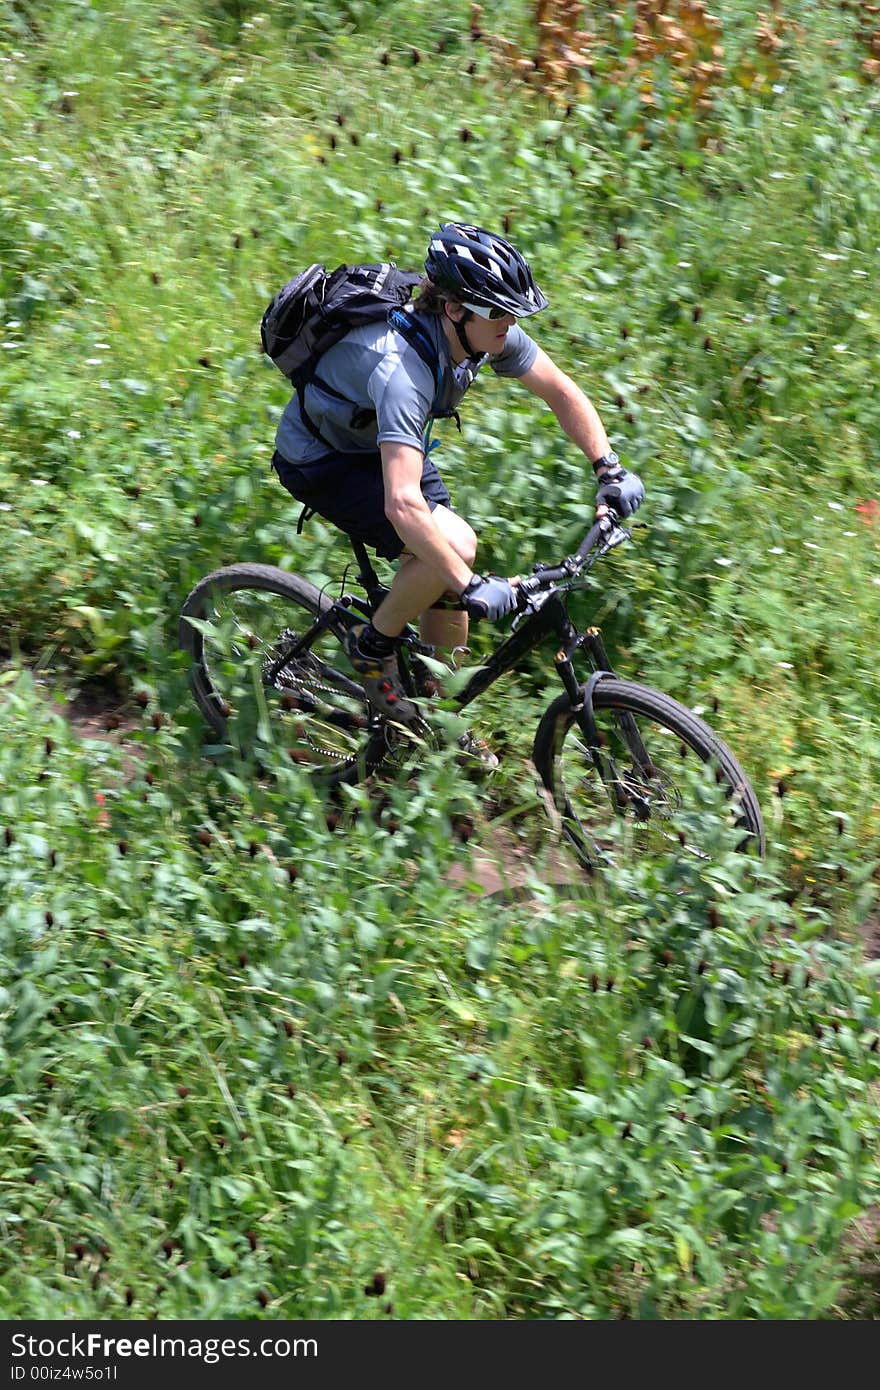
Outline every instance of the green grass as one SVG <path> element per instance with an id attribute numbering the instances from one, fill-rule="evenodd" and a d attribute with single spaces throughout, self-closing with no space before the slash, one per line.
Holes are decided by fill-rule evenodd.
<path id="1" fill-rule="evenodd" d="M 470 5 L 178 4 L 15 3 L 0 12 L 0 542 L 3 548 L 0 779 L 2 1227 L 0 1309 L 6 1317 L 833 1317 L 846 1305 L 848 1231 L 875 1199 L 876 994 L 858 934 L 876 899 L 880 748 L 874 635 L 880 626 L 879 531 L 862 505 L 877 494 L 877 406 L 878 88 L 863 82 L 856 18 L 835 5 L 797 4 L 781 73 L 745 91 L 735 73 L 755 45 L 749 6 L 721 2 L 728 73 L 711 116 L 696 124 L 672 88 L 652 114 L 617 77 L 632 10 L 617 5 L 618 35 L 600 26 L 594 77 L 562 103 L 527 89 L 469 34 Z M 414 778 L 390 778 L 381 812 L 353 792 L 333 833 L 323 804 L 290 766 L 207 759 L 176 646 L 177 613 L 192 583 L 213 566 L 251 558 L 338 581 L 347 548 L 317 519 L 297 538 L 294 507 L 267 468 L 286 383 L 258 352 L 258 318 L 276 287 L 303 263 L 386 256 L 417 266 L 434 223 L 455 216 L 508 227 L 552 301 L 534 333 L 593 398 L 624 461 L 643 473 L 649 529 L 602 567 L 602 587 L 573 605 L 578 620 L 599 617 L 618 669 L 702 709 L 750 771 L 772 842 L 766 872 L 725 855 L 705 872 L 643 864 L 592 886 L 553 889 L 542 869 L 549 836 L 527 766 L 534 726 L 551 693 L 538 664 L 489 693 L 478 717 L 505 750 L 504 771 L 486 795 L 438 754 Z M 458 506 L 479 531 L 483 567 L 509 573 L 567 553 L 589 524 L 592 480 L 547 411 L 513 384 L 482 380 L 467 403 L 463 435 L 442 426 L 440 460 Z M 454 828 L 469 818 L 478 844 L 500 814 L 534 861 L 534 886 L 523 899 L 489 900 L 448 877 L 472 852 Z M 134 759 L 70 729 L 49 701 L 83 686 L 135 716 Z M 531 43 L 528 6 L 485 5 L 484 30 Z"/>

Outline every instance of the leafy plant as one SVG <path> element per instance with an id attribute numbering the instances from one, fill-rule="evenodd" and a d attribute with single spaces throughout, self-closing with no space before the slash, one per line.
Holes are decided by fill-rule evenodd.
<path id="1" fill-rule="evenodd" d="M 872 1120 L 878 1033 L 875 975 L 862 966 L 861 937 L 876 910 L 880 748 L 873 636 L 880 622 L 876 480 L 878 313 L 870 293 L 880 229 L 877 105 L 864 7 L 794 3 L 758 18 L 746 3 L 541 7 L 524 4 L 238 4 L 32 3 L 3 10 L 0 139 L 0 536 L 4 555 L 0 687 L 0 1119 L 6 1156 L 0 1306 L 7 1317 L 833 1317 L 843 1308 L 848 1232 L 877 1199 Z M 759 791 L 771 842 L 769 866 L 638 866 L 587 887 L 551 842 L 528 762 L 536 717 L 552 695 L 538 665 L 493 690 L 473 713 L 505 759 L 489 788 L 470 783 L 442 752 L 328 805 L 275 750 L 206 750 L 175 643 L 182 598 L 205 571 L 236 559 L 274 562 L 336 586 L 349 557 L 344 539 L 315 517 L 304 536 L 268 462 L 287 387 L 258 351 L 258 318 L 275 289 L 300 265 L 361 255 L 420 265 L 429 228 L 456 216 L 496 226 L 527 253 L 551 302 L 534 335 L 595 402 L 621 455 L 646 481 L 648 526 L 571 605 L 576 622 L 599 622 L 619 669 L 696 706 L 735 748 Z M 480 539 L 479 565 L 504 574 L 560 559 L 584 535 L 594 494 L 590 468 L 537 399 L 484 371 L 457 431 L 439 426 L 441 469 Z M 490 40 L 495 33 L 542 62 L 527 86 Z M 58 712 L 78 690 L 98 711 L 85 735 Z M 484 892 L 488 855 L 501 888 Z M 473 665 L 489 639 L 475 629 Z"/>

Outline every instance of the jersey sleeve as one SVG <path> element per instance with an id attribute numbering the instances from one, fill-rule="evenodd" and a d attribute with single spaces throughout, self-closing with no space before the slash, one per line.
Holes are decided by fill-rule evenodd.
<path id="1" fill-rule="evenodd" d="M 538 345 L 518 324 L 514 324 L 509 330 L 503 351 L 490 359 L 490 364 L 494 372 L 501 376 L 517 378 L 523 376 L 533 366 L 538 350 Z"/>
<path id="2" fill-rule="evenodd" d="M 367 389 L 376 411 L 377 425 L 377 443 L 401 443 L 422 450 L 424 434 L 433 400 L 434 383 L 431 371 L 414 350 L 407 349 L 403 354 L 390 354 L 379 363 L 370 376 Z"/>

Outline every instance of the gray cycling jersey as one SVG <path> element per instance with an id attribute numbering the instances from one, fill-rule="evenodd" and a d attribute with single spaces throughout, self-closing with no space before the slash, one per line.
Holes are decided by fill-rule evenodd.
<path id="1" fill-rule="evenodd" d="M 305 408 L 324 439 L 319 441 L 303 422 L 296 394 L 284 410 L 276 434 L 275 447 L 283 457 L 294 463 L 309 463 L 334 450 L 346 453 L 375 453 L 380 443 L 397 442 L 421 449 L 435 394 L 434 374 L 408 341 L 385 323 L 367 324 L 350 332 L 321 357 L 317 374 L 342 400 L 313 383 L 305 389 Z M 439 414 L 455 410 L 474 378 L 473 364 L 455 367 L 439 318 L 422 314 L 419 321 L 433 337 L 442 371 L 442 391 L 436 406 Z M 539 348 L 517 323 L 510 328 L 503 352 L 486 360 L 499 376 L 522 377 L 532 367 Z"/>

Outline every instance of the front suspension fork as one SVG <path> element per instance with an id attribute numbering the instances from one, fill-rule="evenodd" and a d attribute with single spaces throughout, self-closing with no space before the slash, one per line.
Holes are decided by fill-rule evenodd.
<path id="1" fill-rule="evenodd" d="M 580 634 L 573 632 L 569 635 L 569 639 L 556 654 L 555 663 L 558 674 L 592 746 L 598 741 L 592 707 L 592 693 L 599 680 L 614 674 L 604 647 L 599 629 L 593 627 Z M 579 683 L 572 662 L 575 652 L 582 647 L 586 648 L 594 673 L 584 687 Z"/>
<path id="2" fill-rule="evenodd" d="M 614 775 L 613 766 L 602 752 L 592 704 L 593 692 L 598 681 L 612 673 L 599 630 L 591 627 L 582 634 L 572 633 L 556 654 L 555 665 L 585 738 L 590 757 L 602 782 L 605 786 L 618 810 L 623 810 L 623 800 L 618 780 Z M 584 686 L 579 683 L 573 665 L 572 658 L 579 647 L 586 647 L 593 673 Z"/>
<path id="3" fill-rule="evenodd" d="M 593 692 L 600 681 L 614 675 L 599 629 L 592 626 L 582 634 L 572 634 L 570 640 L 558 651 L 555 659 L 556 667 L 585 737 L 591 759 L 616 808 L 622 812 L 631 800 L 622 785 L 611 756 L 603 753 L 593 710 Z M 625 743 L 638 767 L 648 776 L 653 772 L 652 763 L 633 716 L 627 711 L 618 711 L 615 716 Z M 579 684 L 571 661 L 579 647 L 586 647 L 593 670 L 585 685 Z"/>

